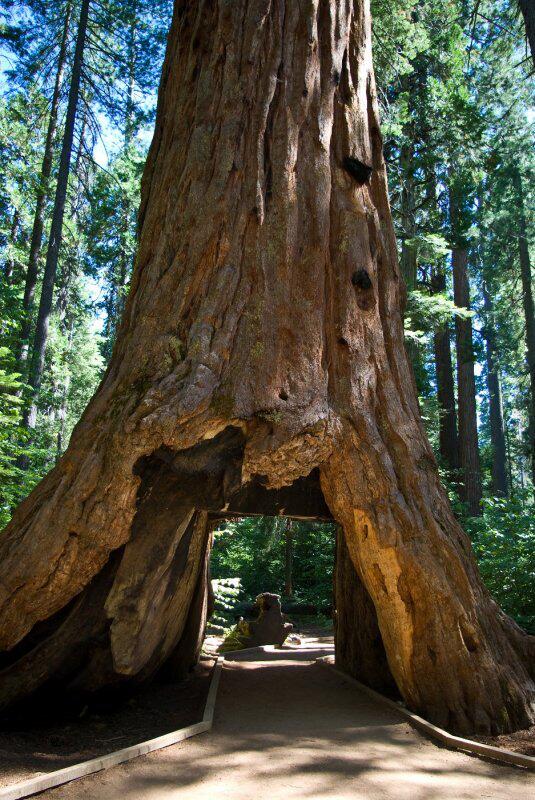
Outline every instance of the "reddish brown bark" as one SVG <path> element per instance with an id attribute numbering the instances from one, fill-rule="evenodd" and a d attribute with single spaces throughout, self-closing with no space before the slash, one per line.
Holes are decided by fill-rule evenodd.
<path id="1" fill-rule="evenodd" d="M 6 651 L 22 642 L 38 622 L 60 612 L 105 566 L 114 550 L 125 548 L 104 605 L 109 626 L 105 652 L 113 676 L 106 678 L 102 666 L 86 666 L 85 682 L 145 677 L 176 652 L 192 604 L 207 537 L 206 513 L 238 512 L 252 495 L 293 515 L 279 498 L 294 483 L 317 509 L 317 473 L 330 511 L 343 528 L 350 559 L 373 606 L 391 674 L 409 706 L 456 731 L 511 729 L 534 719 L 533 641 L 500 612 L 480 582 L 468 540 L 453 518 L 422 424 L 404 347 L 400 303 L 402 288 L 388 201 L 370 50 L 371 35 L 368 5 L 360 0 L 193 2 L 177 1 L 160 91 L 156 131 L 144 178 L 139 252 L 131 291 L 113 358 L 102 384 L 75 431 L 65 457 L 17 511 L 3 536 L 1 549 L 0 644 Z"/>
<path id="2" fill-rule="evenodd" d="M 334 574 L 335 638 L 335 662 L 337 667 L 363 683 L 377 690 L 391 694 L 396 693 L 396 686 L 389 667 L 373 602 L 357 572 L 348 550 L 343 530 L 338 528 L 336 546 L 336 558 Z"/>

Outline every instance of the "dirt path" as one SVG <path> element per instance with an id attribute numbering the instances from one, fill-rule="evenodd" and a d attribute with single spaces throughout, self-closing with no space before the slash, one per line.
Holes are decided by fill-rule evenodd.
<path id="1" fill-rule="evenodd" d="M 420 736 L 388 709 L 381 707 L 340 678 L 312 662 L 314 658 L 329 651 L 325 648 L 295 653 L 280 651 L 265 661 L 236 661 L 225 664 L 217 705 L 213 732 L 42 795 L 47 800 L 254 800 L 289 800 L 305 798 L 368 800 L 490 799 L 499 800 L 527 800 L 533 790 L 533 775 L 440 748 Z"/>

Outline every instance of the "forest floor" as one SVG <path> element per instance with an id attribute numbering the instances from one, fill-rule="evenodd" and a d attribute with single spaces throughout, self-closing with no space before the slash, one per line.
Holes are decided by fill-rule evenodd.
<path id="1" fill-rule="evenodd" d="M 41 721 L 28 723 L 27 718 L 0 725 L 0 786 L 8 785 L 112 752 L 153 738 L 200 721 L 203 714 L 214 658 L 207 658 L 202 661 L 191 676 L 179 683 L 157 683 L 138 691 L 133 697 L 111 706 L 102 704 L 92 708 L 83 708 L 81 714 L 56 716 L 51 723 L 49 716 Z"/>
<path id="2" fill-rule="evenodd" d="M 306 642 L 299 648 L 262 653 L 226 654 L 212 731 L 165 749 L 45 793 L 46 800 L 246 800 L 291 800 L 317 798 L 324 800 L 499 800 L 526 800 L 533 777 L 524 770 L 492 763 L 440 747 L 420 735 L 393 711 L 372 699 L 335 673 L 315 663 L 316 657 L 332 653 L 332 644 Z"/>

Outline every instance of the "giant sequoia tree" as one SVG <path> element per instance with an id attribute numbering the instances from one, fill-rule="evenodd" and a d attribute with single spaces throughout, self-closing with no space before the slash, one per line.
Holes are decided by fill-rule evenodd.
<path id="1" fill-rule="evenodd" d="M 499 610 L 481 583 L 468 540 L 453 517 L 421 422 L 413 381 L 404 349 L 401 315 L 403 293 L 389 208 L 370 50 L 370 18 L 366 0 L 195 0 L 177 0 L 161 85 L 155 135 L 144 177 L 138 257 L 132 287 L 111 364 L 60 462 L 16 512 L 1 541 L 0 644 L 4 651 L 0 703 L 9 704 L 52 682 L 78 692 L 147 678 L 166 665 L 186 666 L 196 659 L 206 608 L 206 570 L 212 521 L 228 513 L 252 512 L 335 518 L 342 532 L 337 573 L 337 648 L 343 667 L 378 686 L 394 682 L 410 706 L 454 731 L 508 730 L 534 721 L 533 641 Z"/>

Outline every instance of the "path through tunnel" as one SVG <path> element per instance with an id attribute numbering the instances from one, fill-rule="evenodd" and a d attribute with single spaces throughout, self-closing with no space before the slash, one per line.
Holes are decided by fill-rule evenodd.
<path id="1" fill-rule="evenodd" d="M 113 553 L 101 571 L 85 589 L 54 617 L 37 625 L 14 649 L 3 655 L 0 688 L 0 703 L 6 708 L 39 696 L 86 697 L 107 691 L 118 692 L 159 676 L 171 678 L 185 675 L 199 659 L 210 608 L 210 552 L 214 531 L 224 520 L 255 516 L 333 523 L 336 538 L 333 598 L 337 666 L 373 687 L 391 691 L 393 684 L 380 634 L 374 606 L 350 558 L 341 527 L 335 525 L 321 488 L 318 468 L 287 486 L 270 488 L 261 474 L 242 481 L 242 466 L 247 439 L 239 427 L 229 426 L 216 436 L 182 452 L 163 448 L 137 462 L 136 472 L 140 480 L 136 512 L 129 541 Z"/>
<path id="2" fill-rule="evenodd" d="M 241 469 L 246 441 L 240 428 L 229 427 L 213 439 L 186 452 L 173 455 L 161 451 L 143 466 L 145 478 L 152 486 L 154 471 L 160 476 L 165 473 L 173 488 L 173 501 L 180 505 L 180 497 L 185 493 L 190 504 L 193 498 L 197 514 L 206 516 L 206 575 L 197 599 L 193 598 L 186 628 L 192 649 L 188 650 L 186 638 L 171 661 L 176 667 L 177 657 L 181 667 L 197 657 L 207 616 L 210 611 L 209 562 L 214 530 L 219 529 L 224 521 L 243 517 L 282 518 L 299 522 L 327 522 L 331 524 L 335 538 L 331 611 L 335 625 L 335 642 L 337 666 L 374 688 L 393 693 L 397 690 L 387 662 L 374 606 L 351 560 L 342 528 L 336 524 L 322 492 L 319 468 L 314 469 L 306 476 L 299 477 L 292 484 L 271 489 L 262 475 L 256 475 L 244 484 L 241 479 Z"/>

